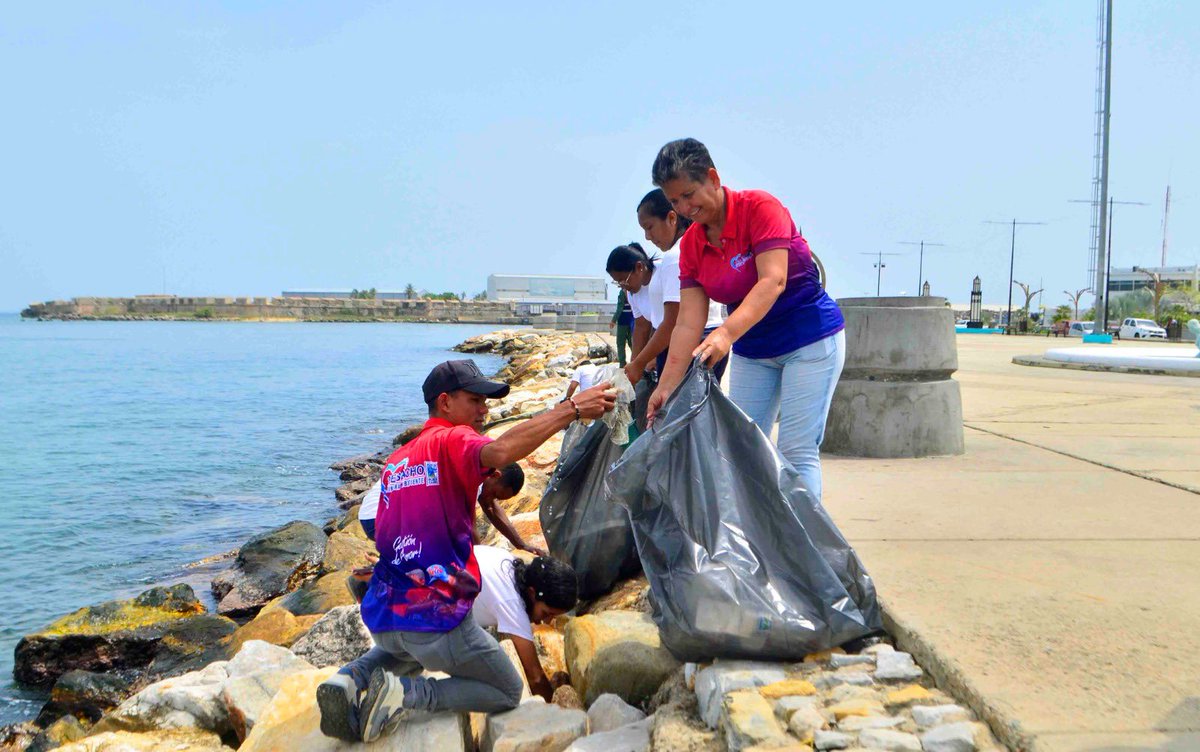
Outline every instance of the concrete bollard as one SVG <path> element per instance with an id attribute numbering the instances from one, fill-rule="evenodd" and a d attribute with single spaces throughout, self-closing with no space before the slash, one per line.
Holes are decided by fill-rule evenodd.
<path id="1" fill-rule="evenodd" d="M 846 362 L 832 401 L 822 449 L 833 454 L 866 457 L 891 458 L 962 454 L 964 450 L 961 397 L 958 383 L 951 378 L 958 366 L 953 313 L 941 297 L 844 298 L 838 301 L 846 320 Z"/>

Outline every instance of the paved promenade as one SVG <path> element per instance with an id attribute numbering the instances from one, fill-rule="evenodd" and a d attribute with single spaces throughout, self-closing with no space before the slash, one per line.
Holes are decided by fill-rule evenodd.
<path id="1" fill-rule="evenodd" d="M 1044 369 L 1012 365 L 1014 354 L 1037 354 L 1065 340 L 961 334 L 958 338 L 967 453 L 964 457 L 916 460 L 825 459 L 825 504 L 878 582 L 896 632 L 927 669 L 968 696 L 1008 743 L 1037 750 L 1200 750 L 1200 385 L 1196 379 Z"/>

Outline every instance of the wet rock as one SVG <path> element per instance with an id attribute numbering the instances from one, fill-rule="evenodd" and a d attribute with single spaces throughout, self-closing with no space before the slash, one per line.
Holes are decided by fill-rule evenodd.
<path id="1" fill-rule="evenodd" d="M 788 742 L 788 738 L 776 720 L 770 704 L 756 691 L 751 688 L 729 692 L 723 699 L 720 724 L 728 749 L 737 752 L 758 745 L 766 747 L 783 745 Z"/>
<path id="2" fill-rule="evenodd" d="M 130 694 L 132 681 L 130 676 L 119 673 L 100 673 L 78 670 L 73 670 L 64 674 L 57 680 L 52 688 L 49 701 L 42 707 L 37 720 L 39 725 L 46 726 L 56 719 L 67 715 L 84 718 L 93 723 L 109 710 L 116 707 Z"/>
<path id="3" fill-rule="evenodd" d="M 572 682 L 587 705 L 604 693 L 614 693 L 632 705 L 640 705 L 647 701 L 659 687 L 681 664 L 662 646 L 657 627 L 647 614 L 616 611 L 577 617 L 568 622 L 565 632 L 565 654 Z"/>
<path id="4" fill-rule="evenodd" d="M 369 650 L 373 645 L 370 633 L 362 621 L 359 608 L 356 604 L 334 608 L 323 616 L 300 638 L 292 646 L 292 652 L 317 667 L 341 666 L 354 660 Z"/>
<path id="5" fill-rule="evenodd" d="M 786 677 L 782 668 L 777 664 L 746 661 L 720 661 L 696 673 L 695 690 L 701 717 L 710 728 L 716 728 L 721 714 L 724 696 L 729 692 L 741 689 L 762 687 L 784 681 Z"/>
<path id="6" fill-rule="evenodd" d="M 229 748 L 224 745 L 217 734 L 197 729 L 171 729 L 146 732 L 107 732 L 85 738 L 59 748 L 59 752 L 172 752 L 178 750 L 187 750 L 187 752 L 229 752 Z"/>
<path id="7" fill-rule="evenodd" d="M 279 608 L 286 610 L 296 616 L 307 616 L 323 614 L 339 606 L 354 605 L 355 601 L 347 586 L 348 570 L 324 575 L 273 601 L 263 608 L 263 612 Z"/>
<path id="8" fill-rule="evenodd" d="M 239 551 L 232 569 L 217 576 L 212 583 L 213 594 L 219 600 L 218 611 L 221 615 L 244 616 L 255 613 L 270 600 L 296 588 L 316 574 L 325 551 L 326 537 L 320 528 L 308 522 L 294 521 L 251 539 Z"/>
<path id="9" fill-rule="evenodd" d="M 163 680 L 152 684 L 126 700 L 97 723 L 96 731 L 148 731 L 162 729 L 197 728 L 223 735 L 231 730 L 227 709 L 221 696 L 222 685 L 228 678 L 225 662 L 216 662 L 199 671 Z"/>
<path id="10" fill-rule="evenodd" d="M 226 646 L 229 638 L 237 629 L 237 624 L 230 619 L 214 614 L 204 613 L 167 625 L 154 658 L 144 672 L 143 681 L 152 681 L 197 670 L 213 662 L 227 658 Z"/>
<path id="11" fill-rule="evenodd" d="M 536 701 L 523 703 L 513 710 L 488 716 L 481 744 L 481 752 L 560 752 L 587 733 L 587 715 L 580 710 L 570 710 Z"/>
<path id="12" fill-rule="evenodd" d="M 284 679 L 274 697 L 264 709 L 241 747 L 239 752 L 347 752 L 354 750 L 377 752 L 465 752 L 469 749 L 470 729 L 465 714 L 435 713 L 412 712 L 394 734 L 384 737 L 370 745 L 349 745 L 323 735 L 319 729 L 320 715 L 315 699 L 317 685 L 337 671 L 333 667 L 292 674 Z"/>
<path id="13" fill-rule="evenodd" d="M 107 602 L 84 608 L 57 620 L 39 632 L 23 637 L 15 649 L 14 677 L 22 683 L 46 687 L 68 671 L 76 669 L 97 672 L 146 668 L 159 654 L 164 635 L 189 620 L 204 619 L 205 635 L 217 631 L 233 631 L 221 621 L 213 623 L 188 585 L 178 585 L 168 588 L 154 588 L 133 599 Z"/>
<path id="14" fill-rule="evenodd" d="M 645 752 L 650 749 L 650 734 L 654 718 L 645 719 L 607 732 L 595 733 L 575 741 L 567 748 L 567 752 Z"/>
<path id="15" fill-rule="evenodd" d="M 335 490 L 335 496 L 338 501 L 344 503 L 360 497 L 367 492 L 375 480 L 364 478 L 360 480 L 355 480 L 344 484 Z"/>
<path id="16" fill-rule="evenodd" d="M 630 705 L 615 694 L 603 694 L 593 702 L 587 712 L 590 733 L 596 733 L 610 731 L 645 719 L 645 713 Z"/>
<path id="17" fill-rule="evenodd" d="M 72 715 L 66 715 L 56 720 L 35 736 L 30 744 L 25 748 L 25 752 L 42 752 L 60 747 L 82 739 L 87 735 L 87 727 Z"/>

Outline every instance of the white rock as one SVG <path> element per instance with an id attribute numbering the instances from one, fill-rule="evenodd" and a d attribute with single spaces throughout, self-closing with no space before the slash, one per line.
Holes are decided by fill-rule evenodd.
<path id="1" fill-rule="evenodd" d="M 526 702 L 511 711 L 488 716 L 481 744 L 481 752 L 558 752 L 565 749 L 577 739 L 585 735 L 587 730 L 587 716 L 583 711 L 565 709 L 558 706 L 537 702 Z"/>
<path id="2" fill-rule="evenodd" d="M 370 634 L 362 621 L 358 604 L 334 607 L 312 626 L 292 647 L 292 652 L 317 667 L 342 666 L 354 660 L 374 646 Z"/>
<path id="3" fill-rule="evenodd" d="M 647 716 L 643 712 L 627 703 L 616 694 L 606 693 L 597 698 L 587 712 L 590 734 L 605 733 L 642 720 Z"/>
<path id="4" fill-rule="evenodd" d="M 916 665 L 909 653 L 903 652 L 885 652 L 877 655 L 875 675 L 877 679 L 886 681 L 899 680 L 909 681 L 919 679 L 923 673 L 922 669 Z"/>
<path id="5" fill-rule="evenodd" d="M 828 725 L 825 718 L 818 710 L 815 705 L 807 705 L 794 711 L 787 721 L 789 730 L 802 741 L 812 740 L 817 732 L 825 729 Z"/>
<path id="6" fill-rule="evenodd" d="M 926 752 L 974 752 L 976 748 L 973 724 L 966 722 L 957 722 L 939 726 L 921 735 L 921 742 Z"/>
<path id="7" fill-rule="evenodd" d="M 720 718 L 724 696 L 729 692 L 738 689 L 758 687 L 784 680 L 787 676 L 779 664 L 745 661 L 722 661 L 697 672 L 695 687 L 701 717 L 709 728 L 716 728 Z"/>
<path id="8" fill-rule="evenodd" d="M 864 649 L 862 652 L 866 654 L 875 655 L 886 652 L 888 653 L 895 652 L 895 648 L 889 644 L 884 642 L 872 645 Z"/>
<path id="9" fill-rule="evenodd" d="M 849 731 L 861 731 L 867 729 L 881 729 L 894 728 L 904 723 L 904 718 L 895 716 L 847 716 L 837 723 L 838 730 Z"/>
<path id="10" fill-rule="evenodd" d="M 815 679 L 814 683 L 818 688 L 827 689 L 843 685 L 864 686 L 870 686 L 876 683 L 872 675 L 864 671 L 849 671 L 834 673 L 825 673 Z"/>
<path id="11" fill-rule="evenodd" d="M 567 752 L 648 752 L 650 744 L 650 736 L 654 719 L 651 717 L 610 731 L 593 734 L 575 741 L 567 748 Z"/>
<path id="12" fill-rule="evenodd" d="M 306 660 L 295 655 L 291 650 L 260 640 L 247 640 L 237 654 L 228 663 L 226 667 L 227 674 L 231 678 L 241 677 L 260 672 L 291 671 L 311 670 L 314 666 Z"/>
<path id="13" fill-rule="evenodd" d="M 877 749 L 895 752 L 921 752 L 921 741 L 914 735 L 887 729 L 868 729 L 861 732 L 859 736 L 859 745 L 868 749 Z"/>
<path id="14" fill-rule="evenodd" d="M 830 665 L 834 668 L 839 668 L 847 666 L 869 664 L 874 663 L 874 657 L 869 654 L 835 654 L 830 655 Z"/>
<path id="15" fill-rule="evenodd" d="M 932 706 L 912 706 L 912 712 L 914 720 L 919 727 L 925 728 L 949 722 L 965 720 L 969 718 L 969 712 L 961 706 L 952 704 Z"/>
<path id="16" fill-rule="evenodd" d="M 776 701 L 774 710 L 777 716 L 781 718 L 785 723 L 789 721 L 792 714 L 804 708 L 816 708 L 821 702 L 820 698 L 813 696 L 786 696 Z"/>
<path id="17" fill-rule="evenodd" d="M 209 665 L 202 670 L 163 680 L 150 685 L 125 701 L 108 715 L 107 720 L 117 728 L 129 730 L 144 730 L 182 728 L 199 728 L 223 734 L 231 730 L 229 718 L 221 693 L 222 686 L 228 678 L 227 662 L 221 661 Z"/>
<path id="18" fill-rule="evenodd" d="M 852 735 L 834 731 L 819 731 L 815 733 L 814 744 L 815 750 L 828 750 L 845 749 L 851 746 L 853 739 Z"/>

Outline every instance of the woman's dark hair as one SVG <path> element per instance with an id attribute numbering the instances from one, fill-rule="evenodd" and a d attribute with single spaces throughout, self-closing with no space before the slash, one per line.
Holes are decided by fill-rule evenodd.
<path id="1" fill-rule="evenodd" d="M 650 271 L 654 270 L 654 261 L 646 252 L 638 242 L 630 242 L 629 244 L 616 247 L 611 251 L 607 261 L 606 270 L 610 274 L 614 272 L 624 273 L 633 271 L 637 263 L 641 263 Z"/>
<path id="2" fill-rule="evenodd" d="M 538 557 L 528 564 L 515 557 L 512 562 L 515 585 L 525 604 L 527 612 L 532 612 L 535 600 L 541 601 L 553 608 L 566 611 L 574 608 L 578 601 L 578 580 L 575 570 L 568 564 L 549 557 Z M 534 595 L 531 599 L 528 588 L 533 588 Z"/>
<path id="3" fill-rule="evenodd" d="M 664 221 L 674 209 L 661 188 L 656 188 L 644 196 L 637 206 L 637 212 L 642 211 L 644 207 L 650 215 Z M 681 216 L 676 212 L 677 221 L 675 239 L 679 240 L 688 227 L 692 224 L 692 220 Z"/>
<path id="4" fill-rule="evenodd" d="M 500 478 L 502 483 L 515 494 L 520 492 L 523 487 L 525 479 L 524 473 L 520 465 L 514 462 L 507 465 L 500 470 Z"/>
<path id="5" fill-rule="evenodd" d="M 703 181 L 707 176 L 708 170 L 715 166 L 705 145 L 692 137 L 669 142 L 660 149 L 652 168 L 652 182 L 659 187 L 676 178 L 685 177 L 698 182 Z"/>

